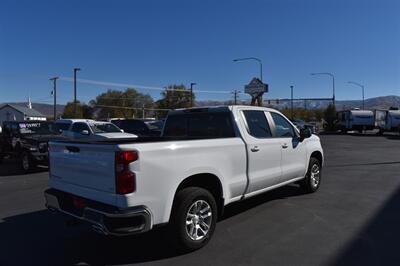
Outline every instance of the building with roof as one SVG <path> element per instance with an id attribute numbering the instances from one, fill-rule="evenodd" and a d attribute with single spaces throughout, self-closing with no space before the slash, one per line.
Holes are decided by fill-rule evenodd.
<path id="1" fill-rule="evenodd" d="M 0 107 L 0 124 L 4 121 L 28 121 L 33 120 L 46 121 L 46 116 L 42 114 L 38 111 L 32 108 L 27 107 L 25 106 L 14 104 L 5 104 L 1 106 Z"/>

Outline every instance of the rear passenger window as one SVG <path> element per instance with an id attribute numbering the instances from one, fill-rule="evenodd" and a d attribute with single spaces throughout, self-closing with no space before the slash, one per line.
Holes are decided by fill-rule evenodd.
<path id="1" fill-rule="evenodd" d="M 180 137 L 209 138 L 226 138 L 235 137 L 235 132 L 234 130 L 230 113 L 226 112 L 219 113 L 196 113 L 173 115 L 168 117 L 165 127 L 163 135 L 171 137 L 174 136 Z"/>
<path id="2" fill-rule="evenodd" d="M 271 131 L 267 120 L 264 111 L 260 111 L 248 110 L 247 111 L 243 111 L 247 124 L 248 128 L 248 133 L 254 137 L 259 138 L 268 138 L 272 137 Z"/>
<path id="3" fill-rule="evenodd" d="M 174 136 L 178 137 L 187 136 L 187 120 L 185 116 L 181 115 L 176 115 L 178 116 L 169 116 L 166 122 L 166 124 L 163 135 L 171 137 Z"/>

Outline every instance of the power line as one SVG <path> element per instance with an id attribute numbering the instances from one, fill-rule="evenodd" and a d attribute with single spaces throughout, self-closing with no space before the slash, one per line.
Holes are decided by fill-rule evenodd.
<path id="1" fill-rule="evenodd" d="M 149 86 L 121 83 L 109 82 L 93 80 L 85 79 L 77 79 L 77 81 L 86 84 L 97 85 L 115 87 L 131 88 L 140 89 L 156 90 L 161 91 L 177 91 L 190 92 L 190 90 L 182 89 L 174 89 L 162 87 Z M 228 94 L 232 92 L 230 91 L 222 91 L 202 90 L 193 90 L 194 93 L 209 93 L 224 94 Z M 72 82 L 74 81 L 74 79 L 69 77 L 60 77 L 60 80 Z"/>
<path id="2" fill-rule="evenodd" d="M 124 109 L 137 110 L 141 110 L 146 109 L 144 110 L 161 111 L 168 111 L 172 109 L 155 108 L 132 107 L 115 106 L 103 105 L 93 105 L 93 107 L 98 107 L 109 108 Z"/>

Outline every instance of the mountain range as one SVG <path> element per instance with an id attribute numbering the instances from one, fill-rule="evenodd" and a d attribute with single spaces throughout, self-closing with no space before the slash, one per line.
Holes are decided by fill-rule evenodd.
<path id="1" fill-rule="evenodd" d="M 395 107 L 400 108 L 400 96 L 390 95 L 392 96 L 385 96 L 370 98 L 365 100 L 365 109 L 388 109 L 391 107 Z M 310 100 L 305 102 L 303 101 L 294 101 L 294 107 L 296 108 L 321 109 L 325 109 L 331 101 Z M 362 100 L 342 100 L 340 101 L 336 101 L 336 106 L 337 110 L 342 110 L 354 108 L 362 108 Z M 48 117 L 53 117 L 53 105 L 40 103 L 32 103 L 32 107 L 44 115 Z M 269 102 L 267 97 L 264 101 L 264 106 L 269 106 L 277 109 L 281 109 L 290 108 L 290 101 L 279 101 L 279 103 L 274 100 Z M 232 104 L 234 102 L 232 101 L 200 100 L 202 101 L 196 101 L 196 106 L 202 107 L 203 106 L 212 106 Z M 57 104 L 57 115 L 62 114 L 65 107 L 65 105 Z M 16 102 L 11 104 L 16 104 L 25 106 L 28 104 L 25 102 Z M 238 104 L 249 104 L 249 102 L 240 100 L 239 99 Z"/>

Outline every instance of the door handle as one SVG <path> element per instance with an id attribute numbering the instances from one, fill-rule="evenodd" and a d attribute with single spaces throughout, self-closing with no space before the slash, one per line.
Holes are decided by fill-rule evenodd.
<path id="1" fill-rule="evenodd" d="M 255 146 L 251 148 L 251 151 L 254 152 L 258 152 L 260 150 L 258 146 Z"/>
<path id="2" fill-rule="evenodd" d="M 288 146 L 285 142 L 283 145 L 282 143 L 282 148 L 284 149 L 288 148 Z"/>

